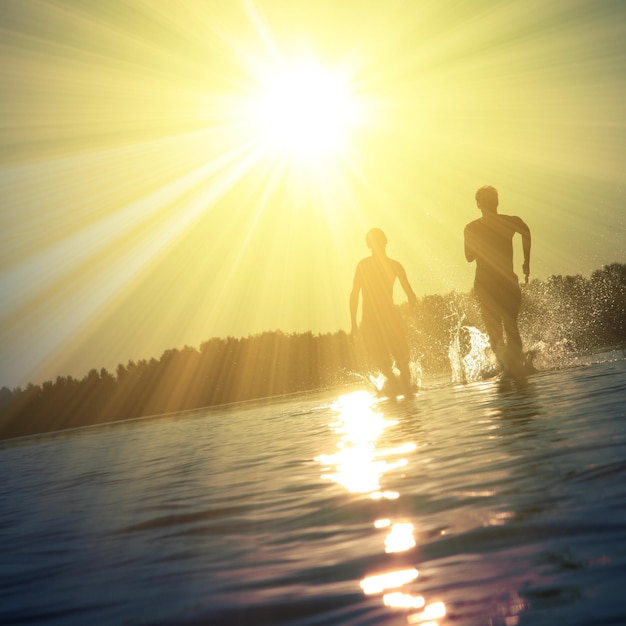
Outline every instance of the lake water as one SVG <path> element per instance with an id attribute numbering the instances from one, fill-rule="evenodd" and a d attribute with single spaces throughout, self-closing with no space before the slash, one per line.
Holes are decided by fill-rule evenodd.
<path id="1" fill-rule="evenodd" d="M 299 396 L 5 442 L 0 449 L 0 624 L 145 624 L 327 625 L 401 624 L 483 626 L 626 624 L 626 359 L 621 351 L 531 376 L 525 389 L 492 380 L 461 385 L 430 383 L 414 399 L 395 403 L 378 401 L 366 390 L 344 389 Z"/>

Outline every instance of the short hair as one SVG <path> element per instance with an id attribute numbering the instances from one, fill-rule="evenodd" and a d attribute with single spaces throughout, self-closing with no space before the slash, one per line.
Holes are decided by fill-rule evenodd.
<path id="1" fill-rule="evenodd" d="M 498 196 L 498 192 L 496 188 L 490 185 L 486 185 L 478 189 L 475 195 L 476 201 L 480 208 L 483 208 L 489 210 L 495 210 L 498 206 L 499 201 Z"/>
<path id="2" fill-rule="evenodd" d="M 372 228 L 367 232 L 366 237 L 366 241 L 367 247 L 371 249 L 384 247 L 387 243 L 387 239 L 385 233 L 381 229 L 377 228 Z"/>

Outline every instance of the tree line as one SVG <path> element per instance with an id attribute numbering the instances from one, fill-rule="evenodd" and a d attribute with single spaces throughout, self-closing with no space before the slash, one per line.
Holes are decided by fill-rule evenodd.
<path id="1" fill-rule="evenodd" d="M 354 383 L 362 379 L 368 370 L 367 357 L 360 343 L 342 331 L 316 335 L 309 332 L 288 334 L 276 330 L 244 338 L 212 338 L 198 347 L 166 350 L 159 359 L 131 361 L 118 365 L 114 374 L 105 369 L 92 369 L 82 380 L 63 375 L 39 385 L 29 384 L 24 388 L 0 389 L 0 438 L 4 438 L 194 409 Z M 615 263 L 595 271 L 588 280 L 580 276 L 552 276 L 545 281 L 534 280 L 524 288 L 520 327 L 525 346 L 560 344 L 575 353 L 626 344 L 626 265 Z M 421 298 L 415 307 L 400 306 L 407 328 L 412 359 L 420 364 L 424 376 L 450 375 L 448 350 L 452 337 L 463 324 L 482 328 L 482 322 L 476 302 L 471 293 L 453 292 L 447 295 L 429 295 Z"/>

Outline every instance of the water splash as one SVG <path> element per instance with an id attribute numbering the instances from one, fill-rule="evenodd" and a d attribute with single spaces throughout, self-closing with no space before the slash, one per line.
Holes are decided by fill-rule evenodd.
<path id="1" fill-rule="evenodd" d="M 448 353 L 451 370 L 451 382 L 461 384 L 481 380 L 496 375 L 499 370 L 498 364 L 489 342 L 487 335 L 474 326 L 464 324 L 465 318 L 464 314 L 460 314 L 454 303 L 450 303 L 451 313 L 450 317 L 454 318 L 455 322 L 451 328 L 451 338 Z"/>
<path id="2" fill-rule="evenodd" d="M 423 370 L 419 360 L 409 360 L 410 383 L 412 388 L 416 391 L 421 391 L 423 384 Z M 373 388 L 376 393 L 380 395 L 384 393 L 385 387 L 387 380 L 383 374 L 379 371 L 373 371 L 368 373 L 366 377 L 360 376 L 360 377 L 365 379 Z M 400 372 L 394 364 L 392 370 L 395 377 L 399 380 L 400 376 Z"/>
<path id="3" fill-rule="evenodd" d="M 499 370 L 496 358 L 491 349 L 487 336 L 478 329 L 471 326 L 460 326 L 453 337 L 448 352 L 451 368 L 451 379 L 453 383 L 463 383 L 481 380 L 496 375 Z"/>
<path id="4" fill-rule="evenodd" d="M 377 371 L 378 372 L 372 372 L 367 375 L 367 379 L 373 387 L 377 394 L 382 392 L 386 379 L 382 373 Z"/>

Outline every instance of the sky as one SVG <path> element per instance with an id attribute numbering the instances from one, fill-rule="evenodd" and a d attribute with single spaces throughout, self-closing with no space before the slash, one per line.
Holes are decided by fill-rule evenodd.
<path id="1" fill-rule="evenodd" d="M 68 375 L 82 377 L 89 370 L 161 355 L 165 349 L 199 345 L 212 337 L 244 337 L 267 331 L 326 333 L 349 329 L 348 297 L 356 262 L 368 254 L 364 233 L 373 226 L 385 230 L 389 255 L 402 262 L 417 296 L 471 290 L 474 269 L 463 257 L 463 226 L 479 216 L 474 200 L 475 189 L 489 183 L 500 191 L 500 212 L 522 216 L 533 231 L 531 278 L 590 273 L 611 262 L 626 262 L 626 79 L 626 3 L 619 0 L 383 1 L 171 0 L 4 0 L 0 5 L 0 384 L 12 387 Z M 521 241 L 516 241 L 515 265 L 521 276 Z"/>

